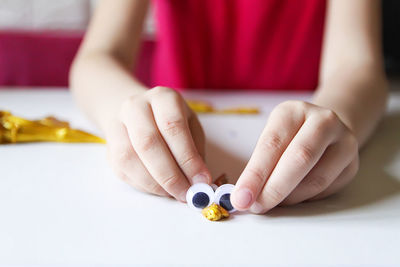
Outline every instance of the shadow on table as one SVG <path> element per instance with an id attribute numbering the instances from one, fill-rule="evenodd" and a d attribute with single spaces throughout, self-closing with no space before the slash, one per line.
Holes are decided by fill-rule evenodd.
<path id="1" fill-rule="evenodd" d="M 289 207 L 277 207 L 265 215 L 269 217 L 294 216 L 310 216 L 337 212 L 365 207 L 396 196 L 400 193 L 400 177 L 392 177 L 388 170 L 394 159 L 400 152 L 400 113 L 395 113 L 385 117 L 379 126 L 375 134 L 361 152 L 360 165 L 360 169 L 355 179 L 343 191 L 324 200 L 313 202 L 304 203 Z M 215 144 L 210 144 L 208 148 L 210 169 L 229 170 L 232 177 L 238 177 L 247 162 L 232 155 L 231 155 Z"/>
<path id="2" fill-rule="evenodd" d="M 235 184 L 238 178 L 245 166 L 247 162 L 245 159 L 240 158 L 236 155 L 233 154 L 221 147 L 216 144 L 212 143 L 208 141 L 206 145 L 206 153 L 207 164 L 214 179 L 222 174 L 226 174 L 227 180 L 228 178 L 228 183 Z"/>

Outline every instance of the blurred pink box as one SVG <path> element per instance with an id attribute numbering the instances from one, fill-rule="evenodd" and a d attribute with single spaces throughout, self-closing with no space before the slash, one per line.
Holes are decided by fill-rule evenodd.
<path id="1" fill-rule="evenodd" d="M 68 86 L 68 74 L 70 66 L 82 40 L 83 32 L 65 31 L 0 31 L 0 85 L 5 86 L 40 86 L 63 87 Z M 154 41 L 144 41 L 139 55 L 135 73 L 143 83 L 149 84 L 150 80 L 150 71 L 152 60 L 152 54 L 154 47 Z"/>

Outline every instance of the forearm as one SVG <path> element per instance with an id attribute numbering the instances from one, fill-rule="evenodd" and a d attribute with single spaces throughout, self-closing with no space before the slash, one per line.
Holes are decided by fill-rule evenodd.
<path id="1" fill-rule="evenodd" d="M 70 73 L 70 83 L 71 89 L 78 103 L 87 114 L 104 130 L 108 128 L 108 122 L 110 118 L 115 117 L 122 102 L 130 96 L 147 89 L 132 76 L 132 67 L 136 61 L 136 57 L 142 34 L 143 25 L 147 12 L 149 1 L 145 0 L 138 1 L 116 0 L 103 0 L 98 2 L 98 6 L 90 24 L 81 47 L 75 60 Z"/>
<path id="2" fill-rule="evenodd" d="M 104 132 L 107 128 L 110 118 L 116 116 L 122 102 L 130 96 L 145 90 L 147 88 L 132 76 L 130 68 L 112 56 L 104 53 L 95 53 L 91 54 L 87 53 L 79 56 L 75 61 L 70 74 L 71 89 L 80 107 L 99 125 Z"/>
<path id="3" fill-rule="evenodd" d="M 373 70 L 367 71 L 362 69 L 347 70 L 343 69 L 322 83 L 314 95 L 313 102 L 317 105 L 325 107 L 335 111 L 342 121 L 352 130 L 358 141 L 360 147 L 364 144 L 375 128 L 385 111 L 387 98 L 387 82 L 384 74 L 376 74 L 382 72 L 379 70 Z"/>

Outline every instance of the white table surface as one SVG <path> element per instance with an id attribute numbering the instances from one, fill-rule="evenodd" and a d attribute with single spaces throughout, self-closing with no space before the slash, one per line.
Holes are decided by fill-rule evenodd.
<path id="1" fill-rule="evenodd" d="M 277 208 L 266 215 L 238 214 L 224 222 L 210 222 L 183 204 L 172 200 L 139 193 L 116 178 L 107 163 L 104 145 L 92 144 L 67 144 L 45 143 L 6 145 L 0 146 L 0 264 L 133 264 L 185 264 L 198 263 L 202 265 L 269 264 L 286 266 L 359 265 L 400 266 L 400 93 L 392 93 L 388 113 L 379 127 L 378 131 L 361 153 L 361 168 L 355 180 L 342 193 L 322 201 L 303 204 L 287 208 Z M 263 113 L 258 116 L 238 116 L 200 115 L 209 142 L 207 161 L 213 174 L 227 173 L 231 177 L 237 177 L 248 159 L 271 109 L 285 99 L 309 99 L 311 94 L 212 93 L 205 94 L 199 92 L 190 94 L 191 99 L 206 99 L 220 106 L 253 104 L 262 107 Z M 15 90 L 0 90 L 0 110 L 9 110 L 18 115 L 31 118 L 53 115 L 71 122 L 74 127 L 97 133 L 99 132 L 77 109 L 68 91 L 62 90 Z"/>

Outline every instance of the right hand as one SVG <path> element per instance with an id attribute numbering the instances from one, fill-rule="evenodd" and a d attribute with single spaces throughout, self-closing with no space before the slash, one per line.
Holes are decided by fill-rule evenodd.
<path id="1" fill-rule="evenodd" d="M 108 158 L 116 174 L 124 181 L 141 191 L 163 196 L 172 196 L 181 202 L 186 202 L 186 192 L 191 184 L 200 182 L 211 183 L 211 176 L 203 160 L 205 145 L 205 136 L 196 114 L 188 107 L 181 95 L 172 89 L 164 87 L 157 87 L 132 96 L 123 103 L 119 113 L 115 119 L 110 122 L 110 126 L 106 131 Z"/>

